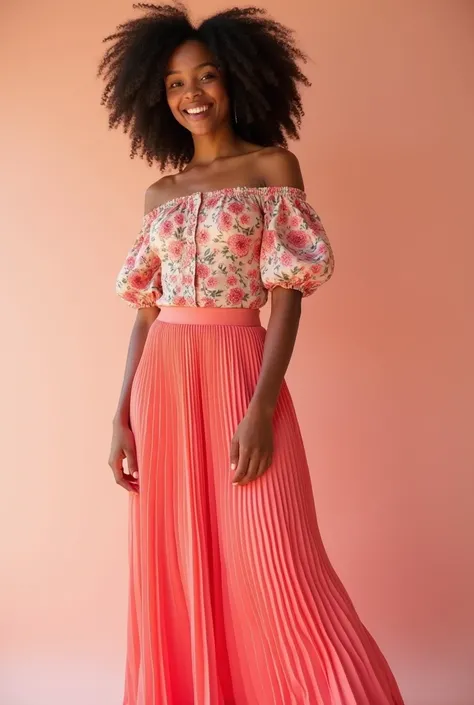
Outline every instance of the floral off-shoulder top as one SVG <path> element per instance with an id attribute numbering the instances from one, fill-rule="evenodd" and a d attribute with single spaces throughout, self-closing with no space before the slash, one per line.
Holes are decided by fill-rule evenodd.
<path id="1" fill-rule="evenodd" d="M 165 203 L 144 216 L 142 228 L 117 278 L 116 287 L 117 294 L 135 308 L 159 306 L 220 307 L 259 309 L 266 303 L 268 291 L 278 287 L 296 289 L 307 297 L 331 277 L 334 267 L 333 252 L 319 217 L 299 189 L 287 187 L 238 187 L 180 197 Z"/>

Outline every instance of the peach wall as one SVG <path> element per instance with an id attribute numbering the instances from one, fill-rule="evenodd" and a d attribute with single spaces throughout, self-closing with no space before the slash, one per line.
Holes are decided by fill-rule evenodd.
<path id="1" fill-rule="evenodd" d="M 289 379 L 301 420 L 313 472 L 315 494 L 325 543 L 363 618 L 381 644 L 398 677 L 408 705 L 473 705 L 474 572 L 472 507 L 474 454 L 472 424 L 473 375 L 472 278 L 474 219 L 472 204 L 474 94 L 472 90 L 474 9 L 469 0 L 358 0 L 267 0 L 272 13 L 294 26 L 313 60 L 308 69 L 314 84 L 306 99 L 307 117 L 302 144 L 295 146 L 305 172 L 308 191 L 332 237 L 337 257 L 337 276 L 308 303 Z M 129 13 L 131 3 L 120 0 L 85 0 L 80 3 L 15 1 L 2 6 L 0 28 L 0 83 L 3 109 L 0 118 L 3 330 L 1 403 L 2 465 L 0 644 L 0 702 L 5 705 L 111 705 L 121 702 L 126 606 L 126 496 L 113 483 L 107 464 L 111 419 L 120 384 L 132 314 L 113 294 L 114 276 L 140 222 L 144 187 L 156 177 L 143 163 L 128 161 L 128 146 L 120 133 L 108 134 L 94 75 L 102 37 Z M 203 15 L 218 5 L 194 2 Z"/>

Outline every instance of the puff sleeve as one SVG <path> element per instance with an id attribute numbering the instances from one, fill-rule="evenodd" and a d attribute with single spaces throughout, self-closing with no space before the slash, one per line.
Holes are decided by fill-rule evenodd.
<path id="1" fill-rule="evenodd" d="M 297 188 L 275 188 L 268 191 L 263 205 L 264 223 L 260 260 L 261 277 L 265 288 L 269 290 L 279 287 L 298 290 L 305 297 L 313 293 L 332 276 L 334 268 L 334 255 L 320 218 L 306 200 L 305 194 Z"/>
<path id="2" fill-rule="evenodd" d="M 124 263 L 116 280 L 116 293 L 132 307 L 137 308 L 142 308 L 155 306 L 162 293 L 161 286 L 161 260 L 150 242 L 150 230 L 153 220 L 153 211 L 144 216 L 141 230 Z"/>

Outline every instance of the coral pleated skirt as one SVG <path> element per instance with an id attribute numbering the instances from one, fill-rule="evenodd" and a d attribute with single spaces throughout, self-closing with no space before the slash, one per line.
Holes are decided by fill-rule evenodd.
<path id="1" fill-rule="evenodd" d="M 152 325 L 132 387 L 131 422 L 136 441 L 140 494 L 131 497 L 130 546 L 130 592 L 127 663 L 124 705 L 402 705 L 402 699 L 393 676 L 379 648 L 357 616 L 356 611 L 328 559 L 318 529 L 311 482 L 300 431 L 288 389 L 283 385 L 274 419 L 274 460 L 265 475 L 245 486 L 233 486 L 229 456 L 231 439 L 247 408 L 258 379 L 265 337 L 257 310 L 165 308 Z"/>

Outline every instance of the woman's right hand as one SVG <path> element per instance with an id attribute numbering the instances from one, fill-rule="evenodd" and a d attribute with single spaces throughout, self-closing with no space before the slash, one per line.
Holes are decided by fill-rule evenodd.
<path id="1" fill-rule="evenodd" d="M 134 435 L 128 424 L 122 421 L 114 421 L 113 426 L 113 434 L 109 461 L 109 465 L 113 471 L 116 483 L 131 492 L 138 493 L 138 470 Z M 125 458 L 127 461 L 127 467 L 128 473 L 125 472 L 123 465 Z"/>

